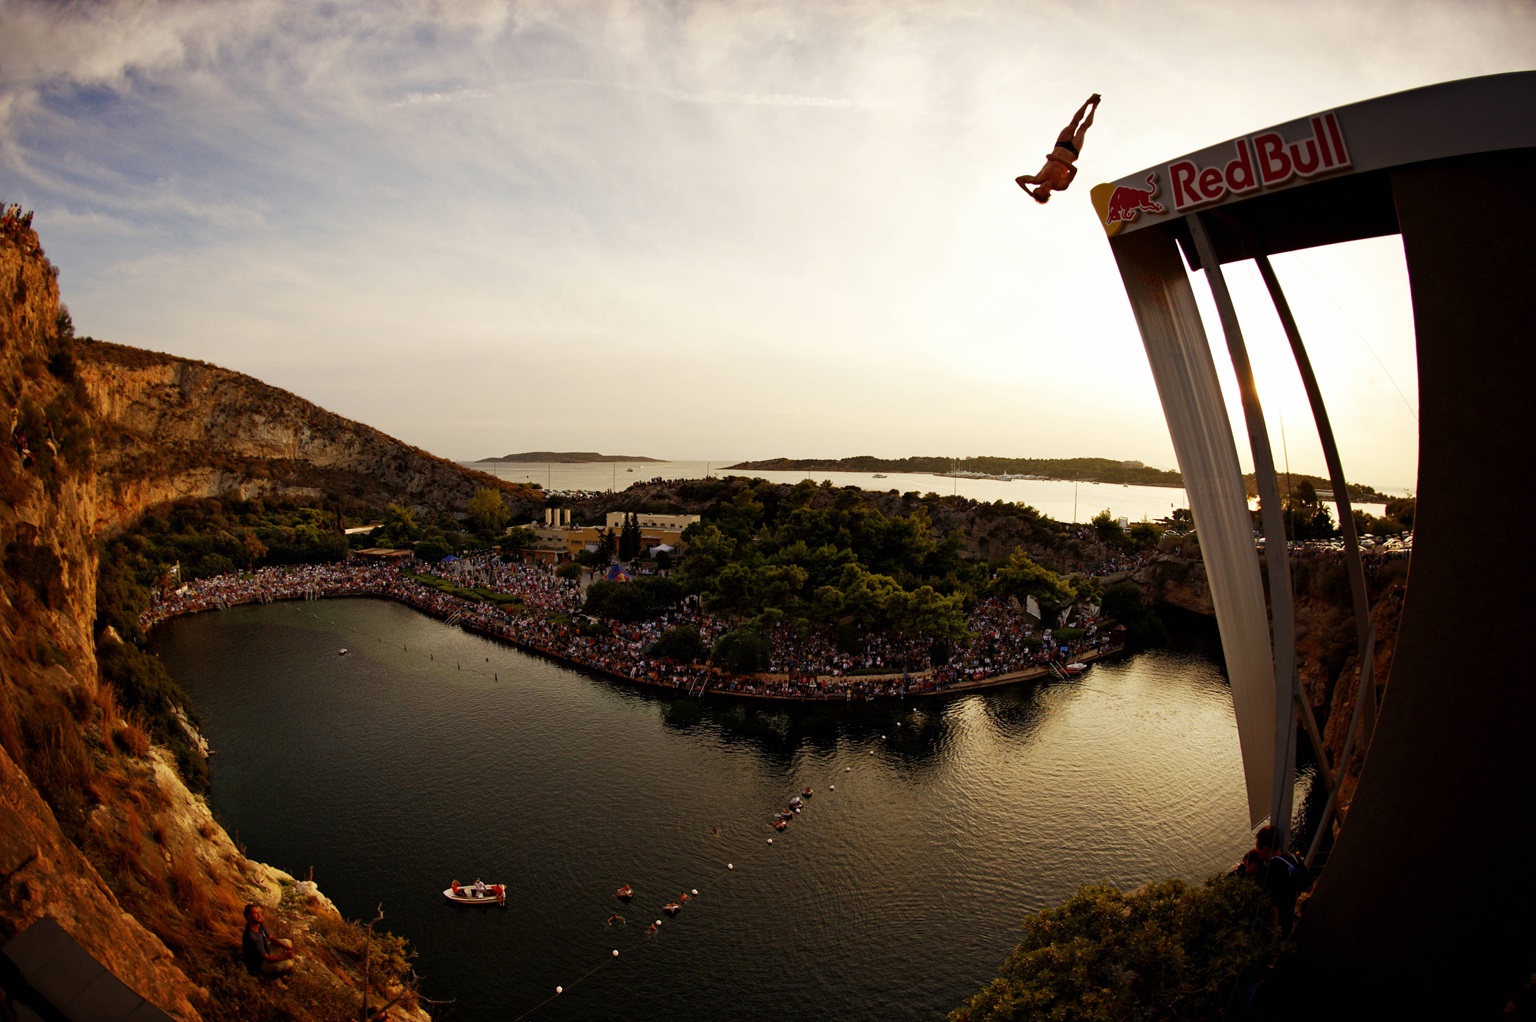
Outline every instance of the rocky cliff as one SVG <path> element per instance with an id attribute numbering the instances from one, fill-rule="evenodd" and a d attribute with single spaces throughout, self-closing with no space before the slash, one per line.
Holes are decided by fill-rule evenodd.
<path id="1" fill-rule="evenodd" d="M 330 1019 L 355 1010 L 363 938 L 312 885 L 245 858 L 147 735 L 144 720 L 121 706 L 98 668 L 98 644 L 119 640 L 94 634 L 99 537 L 125 528 L 148 509 L 180 497 L 293 498 L 341 509 L 380 507 L 389 500 L 438 511 L 461 509 L 480 486 L 500 489 L 517 504 L 530 504 L 538 494 L 441 460 L 251 378 L 206 364 L 75 338 L 59 302 L 57 276 L 30 227 L 8 217 L 0 234 L 0 380 L 8 435 L 0 459 L 0 569 L 0 945 L 46 913 L 133 990 L 180 1019 L 259 1018 Z M 266 905 L 278 919 L 274 931 L 297 939 L 303 959 L 282 990 L 255 982 L 237 966 L 242 907 L 248 900 Z M 386 937 L 373 945 L 375 1004 L 399 994 L 406 963 L 400 943 Z M 394 1010 L 397 1017 L 418 1015 L 408 994 Z"/>
<path id="2" fill-rule="evenodd" d="M 148 507 L 185 497 L 274 498 L 338 508 L 377 510 L 391 501 L 417 510 L 462 510 L 478 487 L 498 488 L 519 511 L 539 503 L 538 491 L 451 463 L 243 374 L 199 362 L 98 341 L 82 341 L 73 347 L 81 388 L 96 417 L 98 480 L 103 484 L 96 526 L 109 531 L 134 520 Z"/>

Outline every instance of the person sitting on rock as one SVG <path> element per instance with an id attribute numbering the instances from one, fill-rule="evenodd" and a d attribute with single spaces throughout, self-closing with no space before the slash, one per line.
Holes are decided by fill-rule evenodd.
<path id="1" fill-rule="evenodd" d="M 260 906 L 252 903 L 246 905 L 244 911 L 246 922 L 242 944 L 242 956 L 247 970 L 254 976 L 275 976 L 287 974 L 294 969 L 296 955 L 290 940 L 273 937 L 264 925 Z"/>

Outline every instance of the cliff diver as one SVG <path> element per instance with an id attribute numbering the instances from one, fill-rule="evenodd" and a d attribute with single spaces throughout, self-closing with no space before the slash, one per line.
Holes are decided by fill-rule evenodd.
<path id="1" fill-rule="evenodd" d="M 1052 191 L 1064 191 L 1069 187 L 1077 173 L 1076 162 L 1080 155 L 1086 133 L 1093 122 L 1097 107 L 1101 101 L 1101 95 L 1095 92 L 1077 111 L 1068 125 L 1059 133 L 1052 151 L 1047 155 L 1040 171 L 1033 175 L 1023 175 L 1016 178 L 1016 183 L 1039 204 L 1047 203 Z M 1030 185 L 1036 186 L 1032 191 Z"/>

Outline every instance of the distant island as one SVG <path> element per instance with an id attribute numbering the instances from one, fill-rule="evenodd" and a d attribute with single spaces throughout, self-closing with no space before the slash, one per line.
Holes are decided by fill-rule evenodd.
<path id="1" fill-rule="evenodd" d="M 643 456 L 605 455 L 594 452 L 554 452 L 541 451 L 510 454 L 504 456 L 479 459 L 476 463 L 573 463 L 646 462 L 659 462 L 663 460 Z"/>
<path id="2" fill-rule="evenodd" d="M 1131 485 L 1183 487 L 1181 472 L 1152 468 L 1138 461 L 1124 461 L 1102 458 L 1043 459 L 1035 458 L 974 457 L 961 459 L 923 455 L 891 460 L 866 455 L 833 459 L 800 459 L 782 458 L 743 462 L 726 467 L 723 471 L 823 471 L 927 474 L 968 478 L 1034 478 Z M 1392 498 L 1365 484 L 1348 483 L 1350 500 L 1358 502 L 1384 503 Z M 1330 481 L 1314 475 L 1290 473 L 1292 489 L 1308 481 L 1323 498 L 1331 497 Z M 1251 472 L 1244 477 L 1249 496 L 1258 495 L 1254 478 Z"/>
<path id="3" fill-rule="evenodd" d="M 885 459 L 866 455 L 835 459 L 794 459 L 784 458 L 746 462 L 731 466 L 726 470 L 771 471 L 827 471 L 913 473 L 947 475 L 955 474 L 965 477 L 1028 477 L 1048 479 L 1078 479 L 1095 482 L 1169 486 L 1182 486 L 1181 473 L 1149 467 L 1138 461 L 1120 461 L 1102 458 L 1049 459 L 990 457 L 983 456 L 960 459 L 931 456 L 917 456 L 898 459 Z"/>

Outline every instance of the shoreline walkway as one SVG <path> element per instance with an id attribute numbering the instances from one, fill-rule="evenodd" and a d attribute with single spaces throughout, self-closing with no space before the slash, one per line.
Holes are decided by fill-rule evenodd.
<path id="1" fill-rule="evenodd" d="M 947 668 L 877 674 L 793 675 L 781 673 L 734 675 L 710 666 L 653 660 L 624 649 L 616 655 L 607 640 L 554 632 L 546 626 L 538 636 L 517 627 L 519 619 L 502 608 L 444 594 L 388 567 L 326 565 L 263 569 L 249 576 L 226 576 L 190 583 L 168 598 L 155 598 L 137 622 L 144 632 L 171 618 L 248 604 L 329 598 L 374 598 L 391 600 L 457 627 L 594 674 L 650 688 L 677 691 L 696 698 L 708 694 L 763 701 L 839 703 L 954 695 L 1057 677 L 1051 660 L 988 675 L 982 667 L 963 668 L 958 677 L 934 679 Z M 1109 644 L 1107 635 L 1092 643 L 1070 643 L 1070 661 L 1089 664 L 1124 653 L 1124 647 Z M 562 649 L 549 640 L 565 638 L 570 648 Z"/>

